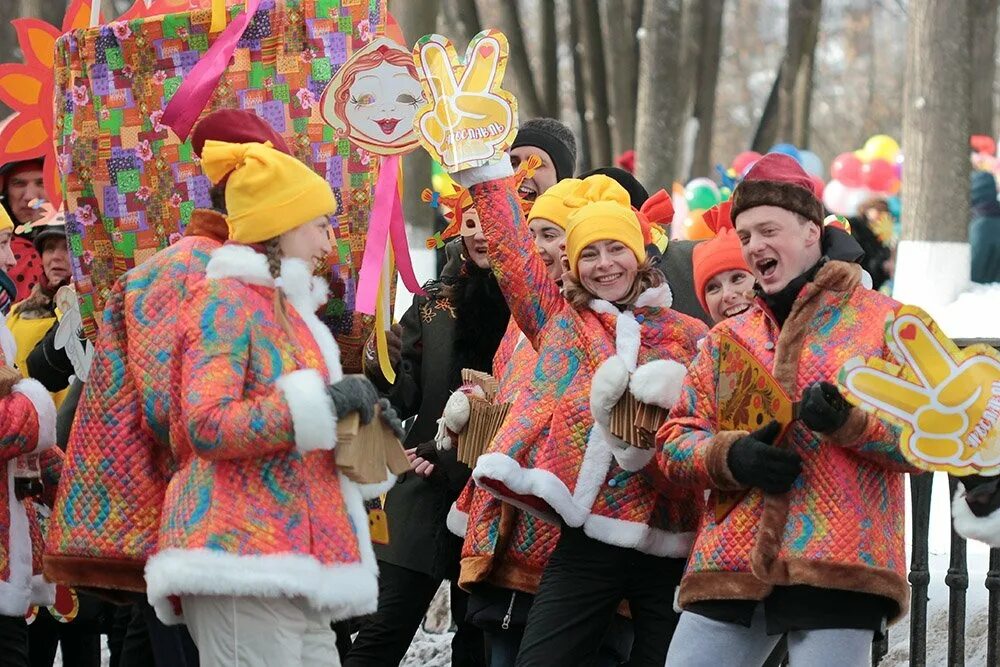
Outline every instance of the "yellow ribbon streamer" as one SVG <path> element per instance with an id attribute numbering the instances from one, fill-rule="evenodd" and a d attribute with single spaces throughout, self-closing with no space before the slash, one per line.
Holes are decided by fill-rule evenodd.
<path id="1" fill-rule="evenodd" d="M 227 23 L 226 0 L 212 0 L 212 16 L 210 28 L 210 33 L 216 33 L 225 29 Z"/>

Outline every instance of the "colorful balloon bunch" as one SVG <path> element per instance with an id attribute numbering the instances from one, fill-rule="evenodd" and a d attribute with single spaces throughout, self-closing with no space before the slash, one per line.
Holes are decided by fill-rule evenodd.
<path id="1" fill-rule="evenodd" d="M 827 184 L 823 194 L 823 203 L 833 212 L 842 215 L 857 215 L 859 204 L 874 197 L 891 198 L 899 192 L 901 185 L 903 155 L 897 142 L 887 135 L 879 134 L 869 138 L 860 150 L 840 154 L 832 162 L 830 168 L 831 181 Z"/>
<path id="2" fill-rule="evenodd" d="M 704 212 L 721 202 L 727 200 L 731 194 L 731 190 L 724 186 L 720 188 L 712 179 L 705 177 L 698 177 L 690 181 L 683 189 L 683 194 L 686 207 L 681 207 L 679 213 L 675 206 L 675 221 L 683 217 L 681 225 L 677 230 L 679 237 L 691 240 L 707 239 L 713 237 L 714 233 L 705 223 L 703 216 Z M 675 190 L 675 196 L 680 193 Z"/>

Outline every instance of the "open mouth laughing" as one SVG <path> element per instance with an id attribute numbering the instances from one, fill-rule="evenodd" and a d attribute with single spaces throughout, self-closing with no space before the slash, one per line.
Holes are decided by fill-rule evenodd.
<path id="1" fill-rule="evenodd" d="M 763 281 L 773 277 L 778 267 L 778 261 L 774 258 L 765 258 L 756 261 L 754 265 L 758 275 Z"/>
<path id="2" fill-rule="evenodd" d="M 727 318 L 742 314 L 751 308 L 749 303 L 743 303 L 732 306 L 728 308 L 723 311 L 723 315 Z"/>

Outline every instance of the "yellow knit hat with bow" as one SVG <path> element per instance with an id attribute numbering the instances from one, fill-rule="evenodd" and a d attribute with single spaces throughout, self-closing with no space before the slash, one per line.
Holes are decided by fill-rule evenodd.
<path id="1" fill-rule="evenodd" d="M 577 190 L 564 200 L 565 206 L 575 209 L 568 219 L 566 241 L 566 251 L 571 271 L 574 276 L 578 276 L 577 268 L 580 256 L 586 247 L 598 241 L 619 241 L 633 252 L 640 264 L 647 258 L 641 225 L 631 206 L 628 192 L 614 180 L 604 175 L 594 175 L 583 180 Z"/>
<path id="2" fill-rule="evenodd" d="M 569 216 L 577 209 L 565 205 L 566 199 L 579 191 L 583 183 L 581 179 L 569 178 L 558 182 L 537 197 L 527 218 L 528 223 L 540 218 L 549 221 L 565 230 Z"/>
<path id="3" fill-rule="evenodd" d="M 12 220 L 4 207 L 0 205 L 0 231 L 4 231 L 9 229 L 12 230 L 14 229 L 14 225 Z"/>
<path id="4" fill-rule="evenodd" d="M 276 237 L 318 217 L 335 213 L 337 206 L 333 193 L 327 182 L 299 160 L 273 148 L 270 143 L 232 143 L 210 140 L 205 142 L 201 158 L 202 168 L 213 183 L 217 184 L 228 175 L 225 192 L 230 241 L 247 244 L 259 243 Z"/>

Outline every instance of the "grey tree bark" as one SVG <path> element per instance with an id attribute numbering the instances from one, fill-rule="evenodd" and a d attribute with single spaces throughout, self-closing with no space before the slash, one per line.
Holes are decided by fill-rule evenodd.
<path id="1" fill-rule="evenodd" d="M 902 138 L 905 149 L 904 175 L 906 203 L 902 213 L 902 237 L 897 253 L 894 296 L 901 301 L 932 309 L 951 303 L 969 284 L 971 255 L 968 243 L 969 199 L 969 152 L 971 81 L 971 60 L 969 3 L 944 0 L 923 0 L 908 4 L 908 31 Z"/>
<path id="2" fill-rule="evenodd" d="M 589 135 L 591 158 L 595 166 L 603 166 L 611 164 L 612 158 L 611 131 L 608 123 L 609 107 L 606 73 L 600 15 L 598 4 L 592 0 L 576 0 L 582 43 L 582 52 L 576 51 L 584 60 L 583 70 L 586 87 L 587 111 L 587 126 Z"/>
<path id="3" fill-rule="evenodd" d="M 420 192 L 431 180 L 431 159 L 424 150 L 415 150 L 403 158 L 404 180 L 408 184 L 405 189 L 403 205 L 404 217 L 408 223 L 415 227 L 416 238 L 430 236 L 433 231 L 433 214 L 430 208 L 420 200 Z M 390 0 L 389 9 L 397 19 L 406 38 L 412 43 L 422 36 L 434 32 L 441 0 Z"/>
<path id="4" fill-rule="evenodd" d="M 680 87 L 680 44 L 681 0 L 658 0 L 644 3 L 639 65 L 639 82 L 636 141 L 637 151 L 637 178 L 651 191 L 661 188 L 669 188 L 675 177 L 675 166 L 683 123 L 682 111 L 683 99 L 675 93 Z"/>
<path id="5" fill-rule="evenodd" d="M 702 7 L 703 14 L 701 24 L 701 46 L 696 77 L 696 88 L 693 113 L 699 124 L 695 144 L 690 177 L 709 174 L 711 169 L 711 152 L 713 137 L 717 87 L 722 48 L 723 16 L 725 0 L 705 0 Z"/>
<path id="6" fill-rule="evenodd" d="M 995 101 L 994 86 L 996 71 L 996 53 L 998 6 L 998 0 L 969 0 L 970 5 L 971 27 L 972 69 L 971 133 L 994 136 L 994 117 Z"/>
<path id="7" fill-rule="evenodd" d="M 570 15 L 570 43 L 572 47 L 572 62 L 574 89 L 574 104 L 579 130 L 577 134 L 578 152 L 577 168 L 578 174 L 592 169 L 591 145 L 588 131 L 586 85 L 583 71 L 584 65 L 579 9 L 575 0 L 569 0 L 568 4 Z"/>
<path id="8" fill-rule="evenodd" d="M 444 0 L 443 9 L 450 24 L 454 26 L 466 45 L 481 31 L 481 24 L 478 9 L 475 0 Z"/>
<path id="9" fill-rule="evenodd" d="M 610 113 L 609 120 L 612 138 L 612 151 L 615 156 L 635 147 L 635 126 L 638 79 L 636 36 L 629 12 L 633 3 L 628 0 L 601 0 L 600 7 L 605 61 L 613 75 L 608 80 L 608 89 Z"/>
<path id="10" fill-rule="evenodd" d="M 513 0 L 499 3 L 498 7 L 501 19 L 502 29 L 508 40 L 509 51 L 508 71 L 516 81 L 515 92 L 518 102 L 519 115 L 523 120 L 542 115 L 543 111 L 543 104 L 532 72 L 517 3 Z"/>
<path id="11" fill-rule="evenodd" d="M 557 27 L 556 4 L 555 0 L 542 3 L 541 12 L 541 26 L 542 42 L 540 46 L 541 58 L 540 95 L 544 107 L 543 111 L 545 115 L 557 118 L 560 114 L 558 70 L 558 50 L 559 40 Z"/>

